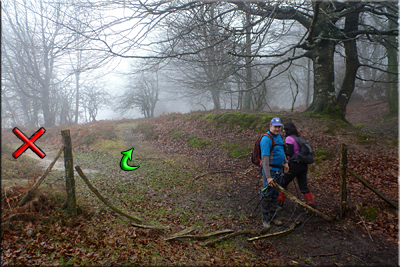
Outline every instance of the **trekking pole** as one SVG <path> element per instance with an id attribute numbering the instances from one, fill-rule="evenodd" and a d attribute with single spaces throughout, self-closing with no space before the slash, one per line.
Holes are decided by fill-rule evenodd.
<path id="1" fill-rule="evenodd" d="M 255 212 L 263 199 L 266 194 L 264 194 L 261 198 L 253 212 Z M 262 189 L 256 196 L 251 199 L 253 199 L 260 194 L 268 189 L 269 185 L 268 186 Z M 275 174 L 273 181 L 273 182 L 276 181 L 277 177 L 278 179 L 279 174 L 278 170 Z"/>

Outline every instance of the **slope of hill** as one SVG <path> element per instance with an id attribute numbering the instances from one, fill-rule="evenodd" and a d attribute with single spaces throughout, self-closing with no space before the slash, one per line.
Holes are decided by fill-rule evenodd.
<path id="1" fill-rule="evenodd" d="M 340 189 L 340 171 L 339 160 L 342 143 L 348 146 L 348 167 L 364 178 L 391 201 L 398 204 L 398 139 L 367 134 L 344 122 L 321 117 L 310 117 L 284 112 L 277 114 L 224 111 L 171 114 L 148 120 L 103 121 L 70 127 L 74 152 L 74 164 L 98 171 L 86 174 L 104 196 L 118 207 L 135 213 L 147 221 L 170 226 L 164 236 L 152 230 L 127 227 L 127 222 L 104 206 L 76 176 L 78 204 L 84 211 L 72 221 L 61 212 L 61 200 L 50 206 L 55 184 L 63 188 L 59 173 L 51 174 L 41 192 L 33 202 L 46 208 L 38 209 L 34 204 L 18 208 L 14 206 L 23 195 L 15 186 L 2 192 L 2 219 L 6 222 L 2 232 L 2 260 L 4 265 L 33 264 L 57 264 L 66 263 L 96 265 L 112 264 L 165 265 L 299 265 L 396 265 L 398 261 L 398 212 L 348 173 L 348 190 L 347 213 L 344 219 L 339 219 Z M 164 238 L 187 228 L 194 227 L 193 236 L 223 229 L 241 230 L 252 229 L 261 232 L 261 220 L 257 194 L 262 186 L 258 170 L 251 165 L 249 152 L 257 136 L 267 129 L 270 119 L 278 115 L 283 121 L 292 120 L 316 152 L 316 162 L 309 167 L 309 185 L 315 196 L 317 209 L 332 218 L 332 223 L 311 215 L 302 208 L 287 200 L 280 214 L 286 225 L 270 229 L 272 233 L 282 231 L 295 222 L 300 224 L 288 234 L 248 242 L 245 236 L 233 237 L 210 247 L 204 245 L 207 241 L 189 238 L 167 242 Z M 61 146 L 60 130 L 66 127 L 55 127 L 47 130 L 46 135 L 35 143 L 50 154 Z M 6 155 L 2 153 L 2 171 L 10 181 L 18 180 L 17 166 L 8 154 L 13 150 L 8 148 Z M 134 147 L 133 163 L 141 166 L 136 172 L 125 172 L 120 169 L 121 152 Z M 2 133 L 2 144 L 21 142 L 5 129 Z M 287 189 L 299 199 L 304 200 L 295 182 Z M 41 219 L 27 219 L 20 214 L 41 214 Z M 33 244 L 46 244 L 39 253 Z M 52 256 L 47 258 L 40 255 L 49 251 Z M 25 261 L 20 257 L 24 248 Z M 19 227 L 14 226 L 13 221 L 19 221 Z M 26 159 L 26 164 L 34 163 Z"/>

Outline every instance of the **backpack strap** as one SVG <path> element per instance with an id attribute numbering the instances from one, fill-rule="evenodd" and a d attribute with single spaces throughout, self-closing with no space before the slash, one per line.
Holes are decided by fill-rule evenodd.
<path id="1" fill-rule="evenodd" d="M 268 136 L 271 140 L 272 144 L 270 152 L 271 154 L 274 149 L 276 145 L 275 140 L 271 133 L 267 132 L 262 136 Z M 278 168 L 282 169 L 284 167 L 282 166 L 277 165 L 273 164 L 268 165 L 271 167 Z M 283 137 L 282 134 L 280 134 L 282 138 L 283 141 Z M 280 145 L 278 146 L 282 146 L 284 145 Z"/>
<path id="2" fill-rule="evenodd" d="M 268 136 L 270 139 L 272 143 L 271 150 L 270 148 L 270 153 L 272 153 L 272 152 L 275 147 L 275 140 L 272 135 L 271 133 L 267 132 L 262 136 Z"/>

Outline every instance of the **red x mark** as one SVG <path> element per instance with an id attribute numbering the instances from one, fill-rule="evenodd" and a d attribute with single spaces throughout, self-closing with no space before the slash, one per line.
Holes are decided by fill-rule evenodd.
<path id="1" fill-rule="evenodd" d="M 26 144 L 24 144 L 19 148 L 17 150 L 12 156 L 16 159 L 29 148 L 31 148 L 39 157 L 43 159 L 45 157 L 45 153 L 38 147 L 33 143 L 41 136 L 41 135 L 45 133 L 45 129 L 42 127 L 33 135 L 28 139 L 16 126 L 13 130 L 14 134 L 16 134 L 18 138 L 20 138 Z"/>

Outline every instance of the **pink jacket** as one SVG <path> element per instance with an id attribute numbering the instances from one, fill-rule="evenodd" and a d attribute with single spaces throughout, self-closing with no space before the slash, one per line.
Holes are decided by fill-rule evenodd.
<path id="1" fill-rule="evenodd" d="M 289 144 L 293 145 L 294 151 L 295 154 L 300 152 L 298 151 L 300 151 L 299 146 L 295 139 L 291 136 L 287 136 L 285 140 L 286 144 Z M 292 158 L 294 155 L 290 157 L 288 155 L 288 159 Z"/>

